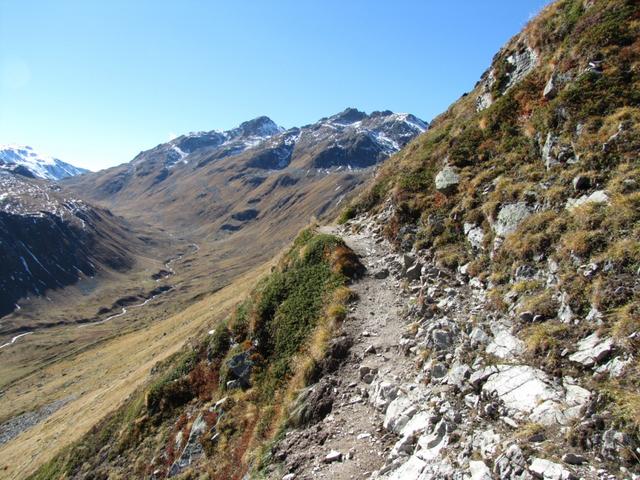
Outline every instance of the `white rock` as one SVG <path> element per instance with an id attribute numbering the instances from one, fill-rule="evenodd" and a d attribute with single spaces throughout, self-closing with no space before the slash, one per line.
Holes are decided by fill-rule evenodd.
<path id="1" fill-rule="evenodd" d="M 575 478 L 569 471 L 562 467 L 562 465 L 540 458 L 535 458 L 529 468 L 536 476 L 545 480 L 568 480 Z"/>
<path id="2" fill-rule="evenodd" d="M 577 351 L 573 354 L 569 356 L 569 360 L 583 365 L 588 368 L 600 363 L 607 358 L 613 349 L 613 342 L 611 338 L 604 339 L 600 339 L 599 334 L 595 332 L 577 343 Z"/>
<path id="3" fill-rule="evenodd" d="M 523 221 L 532 214 L 531 210 L 525 202 L 519 202 L 512 204 L 508 204 L 502 207 L 499 212 L 496 220 L 492 226 L 496 235 L 503 237 L 515 231 L 522 221 Z"/>
<path id="4" fill-rule="evenodd" d="M 446 422 L 440 421 L 431 433 L 421 436 L 418 441 L 419 450 L 417 450 L 416 455 L 421 459 L 428 462 L 435 460 L 440 455 L 440 451 L 448 444 L 448 436 L 446 432 Z"/>
<path id="5" fill-rule="evenodd" d="M 383 423 L 383 427 L 388 430 L 399 433 L 417 411 L 417 408 L 409 398 L 405 396 L 399 396 L 392 401 L 391 401 L 386 411 Z"/>
<path id="6" fill-rule="evenodd" d="M 452 191 L 456 188 L 459 183 L 460 179 L 456 168 L 449 165 L 445 165 L 441 171 L 436 175 L 435 180 L 435 185 L 437 190 L 447 193 Z"/>
<path id="7" fill-rule="evenodd" d="M 503 329 L 498 331 L 493 340 L 486 348 L 487 353 L 489 353 L 503 359 L 511 359 L 523 353 L 525 348 L 525 343 L 513 335 L 506 329 Z"/>
<path id="8" fill-rule="evenodd" d="M 492 480 L 491 471 L 483 461 L 473 461 L 473 460 L 469 462 L 469 468 L 471 475 L 471 480 Z"/>
<path id="9" fill-rule="evenodd" d="M 626 359 L 622 359 L 619 357 L 615 357 L 608 362 L 594 370 L 598 373 L 608 373 L 610 377 L 615 378 L 621 377 L 624 372 L 624 370 L 632 361 L 631 357 Z"/>
<path id="10" fill-rule="evenodd" d="M 490 340 L 490 338 L 484 330 L 480 327 L 475 327 L 470 334 L 470 338 L 472 346 L 482 345 L 487 344 Z"/>
<path id="11" fill-rule="evenodd" d="M 370 403 L 374 404 L 374 407 L 381 411 L 385 411 L 389 405 L 396 397 L 398 393 L 398 387 L 395 385 L 387 381 L 377 380 L 371 385 Z"/>
<path id="12" fill-rule="evenodd" d="M 565 208 L 569 210 L 572 210 L 582 205 L 592 203 L 604 203 L 608 204 L 610 202 L 609 197 L 605 191 L 601 190 L 596 191 L 589 195 L 584 195 L 576 199 L 568 199 L 566 203 Z"/>
<path id="13" fill-rule="evenodd" d="M 465 234 L 469 242 L 473 248 L 478 249 L 482 249 L 483 247 L 484 231 L 481 226 L 477 226 L 471 223 L 464 223 L 463 228 Z"/>
<path id="14" fill-rule="evenodd" d="M 498 373 L 492 374 L 482 388 L 486 393 L 496 392 L 507 407 L 522 412 L 529 413 L 541 403 L 547 400 L 553 400 L 560 401 L 564 396 L 561 388 L 555 387 L 550 384 L 550 378 L 542 371 L 529 366 L 516 366 L 502 365 L 497 367 Z"/>
<path id="15" fill-rule="evenodd" d="M 501 440 L 501 436 L 497 433 L 490 429 L 489 430 L 478 432 L 473 436 L 472 443 L 474 449 L 479 451 L 482 458 L 486 460 L 493 458 L 497 450 Z"/>
<path id="16" fill-rule="evenodd" d="M 338 451 L 334 450 L 331 450 L 325 457 L 323 461 L 326 463 L 330 463 L 337 462 L 342 460 L 342 453 Z"/>
<path id="17" fill-rule="evenodd" d="M 400 431 L 400 435 L 404 437 L 407 436 L 411 436 L 422 433 L 429 427 L 432 414 L 426 411 L 421 411 L 412 416 L 412 417 Z"/>
<path id="18" fill-rule="evenodd" d="M 390 480 L 418 480 L 420 477 L 427 463 L 414 455 L 414 456 L 409 457 L 408 461 L 403 464 L 398 468 L 383 478 Z"/>

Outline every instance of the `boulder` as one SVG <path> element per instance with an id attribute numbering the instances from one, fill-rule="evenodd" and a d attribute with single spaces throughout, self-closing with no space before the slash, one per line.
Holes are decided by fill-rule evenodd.
<path id="1" fill-rule="evenodd" d="M 392 401 L 397 397 L 399 390 L 397 386 L 387 381 L 377 380 L 371 386 L 371 392 L 369 396 L 370 403 L 379 410 L 384 412 Z"/>
<path id="2" fill-rule="evenodd" d="M 471 370 L 469 366 L 465 364 L 461 364 L 457 363 L 452 366 L 447 375 L 447 383 L 456 386 L 460 391 L 464 390 L 467 384 L 467 380 L 471 374 Z"/>
<path id="3" fill-rule="evenodd" d="M 416 263 L 405 270 L 404 275 L 409 281 L 415 281 L 420 280 L 421 276 L 422 267 L 422 263 L 420 262 L 414 262 Z"/>
<path id="4" fill-rule="evenodd" d="M 383 423 L 383 427 L 388 430 L 397 433 L 401 431 L 417 411 L 417 408 L 411 400 L 403 395 L 394 399 L 389 405 L 386 411 Z"/>
<path id="5" fill-rule="evenodd" d="M 480 431 L 473 436 L 472 443 L 474 450 L 478 451 L 483 459 L 487 460 L 493 458 L 499 447 L 501 440 L 501 436 L 493 430 L 489 429 L 490 430 Z"/>
<path id="6" fill-rule="evenodd" d="M 321 363 L 319 371 L 316 372 L 318 376 L 323 372 L 328 373 L 336 371 L 340 365 L 348 356 L 353 343 L 352 339 L 345 335 L 330 340 L 325 357 Z"/>
<path id="7" fill-rule="evenodd" d="M 431 338 L 435 349 L 438 350 L 443 350 L 448 348 L 452 343 L 452 335 L 449 331 L 441 329 L 434 329 L 431 334 Z"/>
<path id="8" fill-rule="evenodd" d="M 419 480 L 422 476 L 423 471 L 428 463 L 414 455 L 412 455 L 408 460 L 396 469 L 389 473 L 387 476 L 381 477 L 390 480 Z"/>
<path id="9" fill-rule="evenodd" d="M 520 447 L 516 444 L 512 444 L 494 461 L 494 474 L 501 479 L 510 479 L 517 480 L 531 478 L 531 476 L 527 471 L 527 461 Z"/>
<path id="10" fill-rule="evenodd" d="M 501 93 L 503 93 L 518 83 L 528 75 L 537 65 L 539 56 L 532 48 L 527 45 L 522 45 L 505 59 L 511 66 L 507 75 L 509 79 Z"/>
<path id="11" fill-rule="evenodd" d="M 445 420 L 441 420 L 434 428 L 432 432 L 421 436 L 418 441 L 419 448 L 416 453 L 419 458 L 427 462 L 432 462 L 439 457 L 442 450 L 448 443 L 449 436 L 448 433 L 452 428 Z"/>
<path id="12" fill-rule="evenodd" d="M 591 184 L 590 178 L 586 176 L 582 175 L 578 175 L 573 178 L 572 183 L 573 189 L 576 191 L 585 190 L 589 188 Z"/>
<path id="13" fill-rule="evenodd" d="M 469 336 L 471 342 L 471 346 L 474 347 L 486 344 L 490 342 L 490 338 L 484 330 L 483 328 L 478 326 L 473 329 Z"/>
<path id="14" fill-rule="evenodd" d="M 609 430 L 605 431 L 602 437 L 602 443 L 601 452 L 606 459 L 613 460 L 618 460 L 620 454 L 623 449 L 628 449 L 631 444 L 631 439 L 627 434 L 610 428 Z"/>
<path id="15" fill-rule="evenodd" d="M 479 250 L 483 248 L 484 231 L 481 226 L 477 226 L 471 223 L 463 223 L 463 230 L 469 242 L 473 248 Z"/>
<path id="16" fill-rule="evenodd" d="M 502 207 L 499 212 L 496 220 L 493 225 L 494 232 L 500 237 L 504 237 L 509 234 L 514 232 L 520 224 L 523 221 L 532 214 L 530 207 L 524 202 L 519 202 L 512 204 L 508 204 Z"/>
<path id="17" fill-rule="evenodd" d="M 202 414 L 199 414 L 196 418 L 192 425 L 188 439 L 183 450 L 171 466 L 167 475 L 169 478 L 177 475 L 198 459 L 203 456 L 204 450 L 199 440 L 207 429 L 207 425 Z"/>
<path id="18" fill-rule="evenodd" d="M 483 75 L 480 81 L 480 93 L 476 99 L 476 111 L 479 112 L 489 107 L 493 103 L 494 99 L 493 100 L 492 90 L 496 80 L 495 75 L 495 71 L 491 69 Z"/>
<path id="19" fill-rule="evenodd" d="M 582 464 L 586 463 L 586 459 L 584 456 L 577 454 L 571 453 L 567 453 L 562 456 L 562 461 L 570 465 L 582 465 Z"/>
<path id="20" fill-rule="evenodd" d="M 388 277 L 389 275 L 389 271 L 387 268 L 383 268 L 378 270 L 374 273 L 374 278 L 379 279 L 384 279 Z"/>
<path id="21" fill-rule="evenodd" d="M 332 450 L 324 457 L 323 462 L 326 463 L 330 463 L 342 461 L 343 456 L 341 452 L 334 450 Z"/>
<path id="22" fill-rule="evenodd" d="M 436 175 L 435 180 L 435 186 L 437 190 L 443 193 L 452 193 L 456 190 L 458 185 L 460 181 L 460 178 L 456 168 L 449 165 L 445 165 L 445 167 Z"/>
<path id="23" fill-rule="evenodd" d="M 559 165 L 572 164 L 578 161 L 572 146 L 570 145 L 560 143 L 559 137 L 558 137 L 550 131 L 547 135 L 545 143 L 542 149 L 542 158 L 547 169 L 550 169 Z"/>
<path id="24" fill-rule="evenodd" d="M 557 86 L 558 80 L 557 76 L 554 72 L 550 77 L 545 86 L 543 93 L 544 98 L 549 100 L 553 99 L 557 95 L 558 89 L 558 84 Z"/>
<path id="25" fill-rule="evenodd" d="M 327 377 L 323 377 L 318 383 L 307 388 L 302 391 L 296 400 L 293 407 L 288 420 L 289 425 L 295 428 L 319 422 L 323 419 L 332 411 L 334 399 L 334 390 L 333 385 Z"/>
<path id="26" fill-rule="evenodd" d="M 227 366 L 232 377 L 237 380 L 240 387 L 245 388 L 249 388 L 251 384 L 250 380 L 252 369 L 254 363 L 250 358 L 253 352 L 253 349 L 249 349 L 241 353 L 235 355 L 227 361 Z"/>
<path id="27" fill-rule="evenodd" d="M 595 370 L 598 373 L 608 373 L 609 376 L 613 378 L 620 378 L 623 374 L 627 366 L 629 366 L 632 362 L 632 358 L 630 357 L 623 359 L 619 357 L 615 357 L 606 363 L 602 365 Z"/>
<path id="28" fill-rule="evenodd" d="M 589 392 L 575 385 L 560 385 L 554 382 L 545 372 L 530 366 L 499 365 L 495 367 L 498 372 L 490 375 L 481 390 L 487 395 L 496 394 L 507 408 L 528 416 L 531 421 L 547 425 L 556 423 L 565 424 L 578 415 L 580 409 L 589 398 Z"/>
<path id="29" fill-rule="evenodd" d="M 503 359 L 511 359 L 523 353 L 525 349 L 525 343 L 513 335 L 506 329 L 502 329 L 496 334 L 491 343 L 487 346 L 486 351 L 491 354 Z"/>
<path id="30" fill-rule="evenodd" d="M 595 332 L 577 343 L 577 351 L 568 357 L 570 361 L 583 365 L 584 367 L 591 368 L 605 360 L 610 356 L 614 348 L 613 340 L 609 338 L 603 339 L 600 338 L 597 332 Z"/>

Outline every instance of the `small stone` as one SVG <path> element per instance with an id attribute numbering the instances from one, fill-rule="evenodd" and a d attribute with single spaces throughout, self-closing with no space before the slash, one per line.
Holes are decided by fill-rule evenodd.
<path id="1" fill-rule="evenodd" d="M 282 480 L 294 480 L 296 477 L 296 475 L 292 473 L 291 473 L 284 475 L 282 478 Z"/>
<path id="2" fill-rule="evenodd" d="M 383 268 L 374 273 L 374 277 L 377 279 L 384 279 L 388 277 L 389 275 L 389 270 L 385 268 Z"/>
<path id="3" fill-rule="evenodd" d="M 562 461 L 565 463 L 572 465 L 581 465 L 585 463 L 586 463 L 586 459 L 584 456 L 572 453 L 567 453 L 562 456 Z"/>
<path id="4" fill-rule="evenodd" d="M 331 450 L 325 457 L 323 461 L 325 463 L 330 463 L 342 461 L 343 456 L 341 452 L 335 450 Z"/>
<path id="5" fill-rule="evenodd" d="M 587 177 L 583 175 L 578 175 L 573 179 L 572 184 L 575 191 L 584 190 L 588 189 L 590 186 L 590 182 L 591 184 L 589 177 Z"/>
<path id="6" fill-rule="evenodd" d="M 374 345 L 370 345 L 365 349 L 364 353 L 367 354 L 374 354 L 376 353 L 376 349 Z"/>

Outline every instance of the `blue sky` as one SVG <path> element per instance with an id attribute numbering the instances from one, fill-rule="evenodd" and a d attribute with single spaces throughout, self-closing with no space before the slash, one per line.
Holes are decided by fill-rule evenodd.
<path id="1" fill-rule="evenodd" d="M 497 50 L 548 2 L 544 0 L 321 0 L 236 0 L 230 1 L 96 0 L 0 0 L 0 143 L 27 144 L 72 163 L 95 170 L 129 161 L 140 151 L 169 140 L 170 136 L 197 130 L 228 129 L 247 119 L 266 114 L 283 127 L 307 124 L 351 106 L 367 111 L 387 109 L 413 113 L 428 121 L 475 84 Z"/>

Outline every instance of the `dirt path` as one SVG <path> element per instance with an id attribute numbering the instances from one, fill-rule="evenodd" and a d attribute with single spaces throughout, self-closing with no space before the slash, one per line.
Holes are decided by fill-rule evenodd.
<path id="1" fill-rule="evenodd" d="M 384 416 L 368 400 L 369 386 L 361 373 L 361 367 L 377 369 L 382 376 L 402 382 L 415 375 L 416 371 L 412 360 L 403 354 L 399 344 L 403 332 L 407 327 L 403 312 L 408 299 L 397 280 L 390 275 L 385 278 L 376 278 L 376 274 L 383 269 L 383 258 L 390 253 L 390 246 L 383 242 L 377 243 L 371 232 L 356 234 L 324 226 L 322 231 L 340 236 L 360 257 L 367 270 L 366 276 L 350 287 L 360 299 L 353 305 L 341 332 L 354 340 L 349 357 L 331 377 L 335 384 L 335 399 L 331 414 L 318 424 L 289 433 L 285 442 L 292 444 L 293 458 L 284 459 L 284 463 L 290 467 L 295 465 L 295 480 L 325 478 L 340 480 L 368 478 L 372 472 L 381 468 L 388 452 L 396 440 L 382 429 Z M 327 456 L 332 450 L 342 455 L 342 461 L 328 462 Z M 280 471 L 271 478 L 283 478 Z M 307 444 L 308 448 L 300 449 L 300 443 Z"/>

